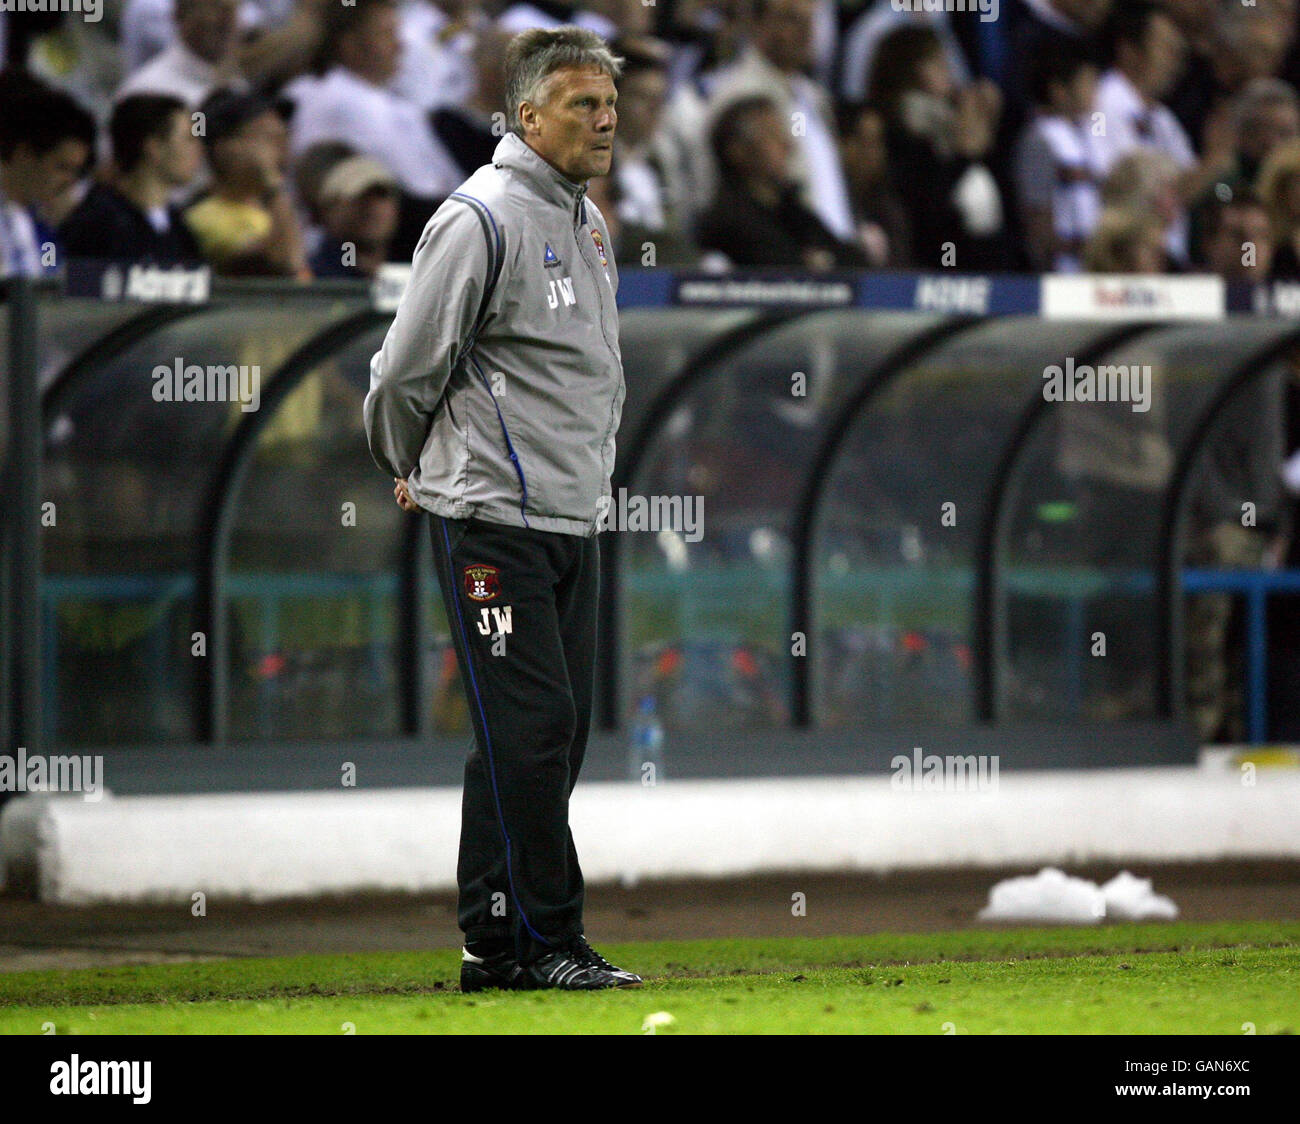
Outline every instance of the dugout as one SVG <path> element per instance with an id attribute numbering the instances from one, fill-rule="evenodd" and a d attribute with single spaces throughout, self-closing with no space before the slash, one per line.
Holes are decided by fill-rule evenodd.
<path id="1" fill-rule="evenodd" d="M 606 534 L 595 768 L 618 775 L 620 730 L 637 698 L 654 693 L 670 738 L 669 770 L 685 776 L 879 771 L 897 751 L 997 745 L 1008 764 L 1074 766 L 1192 761 L 1197 748 L 1184 712 L 1186 598 L 1226 590 L 1244 606 L 1244 658 L 1231 669 L 1246 693 L 1251 740 L 1269 736 L 1268 605 L 1300 590 L 1296 571 L 1190 566 L 1189 544 L 1214 465 L 1231 464 L 1245 418 L 1281 411 L 1300 325 L 1274 316 L 1162 315 L 1048 317 L 993 300 L 983 314 L 871 306 L 857 278 L 845 303 L 827 287 L 816 301 L 690 302 L 658 272 L 653 284 L 631 283 L 621 320 L 628 391 L 613 489 L 633 495 L 701 497 L 705 532 L 696 542 L 675 531 Z M 370 360 L 389 321 L 363 285 L 221 284 L 201 302 L 165 303 L 71 295 L 56 284 L 6 283 L 0 327 L 5 471 L 5 743 L 119 751 L 141 779 L 162 762 L 178 776 L 254 769 L 268 783 L 309 772 L 313 745 L 355 743 L 394 784 L 414 770 L 456 772 L 466 735 L 421 521 L 400 513 L 368 453 L 360 419 Z M 1151 404 L 1053 402 L 1044 396 L 1044 371 L 1066 364 L 1151 370 Z M 177 363 L 257 368 L 261 403 L 157 401 L 153 371 Z M 16 468 L 34 411 L 39 410 L 40 487 Z M 38 570 L 17 514 L 41 519 Z"/>

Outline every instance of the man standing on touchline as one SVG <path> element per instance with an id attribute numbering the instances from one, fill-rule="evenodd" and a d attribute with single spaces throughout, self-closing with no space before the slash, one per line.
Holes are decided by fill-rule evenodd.
<path id="1" fill-rule="evenodd" d="M 429 512 L 434 557 L 476 740 L 465 767 L 458 877 L 458 921 L 465 934 L 460 986 L 466 991 L 492 987 L 587 989 L 640 985 L 641 978 L 606 963 L 583 937 L 583 879 L 568 822 L 568 801 L 584 758 L 592 705 L 599 569 L 598 533 L 608 507 L 615 441 L 625 393 L 615 299 L 618 275 L 604 217 L 585 197 L 588 178 L 609 173 L 621 60 L 590 30 L 565 27 L 525 31 L 510 41 L 506 59 L 507 131 L 489 164 L 479 169 L 437 209 L 417 245 L 410 278 L 380 352 L 373 357 L 364 419 L 372 456 L 393 478 L 401 507 Z"/>

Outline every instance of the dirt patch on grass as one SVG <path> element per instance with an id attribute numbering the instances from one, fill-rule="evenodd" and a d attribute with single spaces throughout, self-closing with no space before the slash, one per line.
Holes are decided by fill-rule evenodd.
<path id="1" fill-rule="evenodd" d="M 447 948 L 459 945 L 454 894 L 372 895 L 260 903 L 208 901 L 207 917 L 191 917 L 188 901 L 172 906 L 53 906 L 0 894 L 0 971 L 86 968 L 232 957 Z M 977 927 L 976 916 L 997 879 L 1032 872 L 1032 868 L 912 871 L 887 874 L 774 874 L 717 881 L 655 881 L 633 886 L 590 886 L 585 914 L 587 933 L 595 942 L 940 931 Z M 1178 903 L 1181 921 L 1300 919 L 1300 862 L 1270 861 L 1187 864 L 1132 864 L 1133 873 L 1154 879 L 1155 890 Z M 1119 868 L 1109 865 L 1069 867 L 1067 872 L 1099 882 L 1111 878 Z M 805 916 L 792 914 L 794 894 L 804 894 Z"/>

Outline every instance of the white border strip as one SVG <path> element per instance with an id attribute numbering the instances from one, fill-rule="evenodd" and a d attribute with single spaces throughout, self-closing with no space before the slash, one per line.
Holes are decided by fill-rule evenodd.
<path id="1" fill-rule="evenodd" d="M 1300 857 L 1300 770 L 1260 770 L 1252 787 L 1234 770 L 1168 768 L 1004 774 L 996 790 L 982 793 L 901 791 L 887 777 L 674 781 L 646 790 L 630 782 L 579 785 L 572 802 L 572 824 L 587 878 L 592 882 L 648 878 L 732 876 L 771 870 L 871 871 L 952 866 L 1208 860 L 1238 857 Z M 448 788 L 222 795 L 110 797 L 92 804 L 71 796 L 19 798 L 4 806 L 0 834 L 18 890 L 26 883 L 48 902 L 189 902 L 194 893 L 256 900 L 365 891 L 428 891 L 454 888 L 460 812 L 460 790 Z"/>

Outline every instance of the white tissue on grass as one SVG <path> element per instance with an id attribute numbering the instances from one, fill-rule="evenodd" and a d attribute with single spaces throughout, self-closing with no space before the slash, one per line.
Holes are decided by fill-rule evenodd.
<path id="1" fill-rule="evenodd" d="M 1170 898 L 1152 893 L 1152 880 L 1139 878 L 1123 870 L 1100 888 L 1105 897 L 1108 918 L 1116 920 L 1143 920 L 1152 919 L 1171 920 L 1176 918 L 1179 912 L 1176 905 Z"/>
<path id="2" fill-rule="evenodd" d="M 995 884 L 990 891 L 988 906 L 979 914 L 979 920 L 1006 920 L 1078 923 L 1094 923 L 1105 916 L 1105 898 L 1095 883 L 1068 875 L 1056 868 L 1046 868 L 1034 875 L 1011 878 Z"/>
<path id="3" fill-rule="evenodd" d="M 1012 878 L 996 883 L 990 891 L 988 905 L 978 915 L 979 920 L 1090 924 L 1111 920 L 1173 919 L 1178 915 L 1177 907 L 1169 898 L 1153 894 L 1151 880 L 1137 878 L 1124 870 L 1100 888 L 1090 880 L 1069 876 L 1055 868 L 1045 868 L 1035 875 Z"/>

